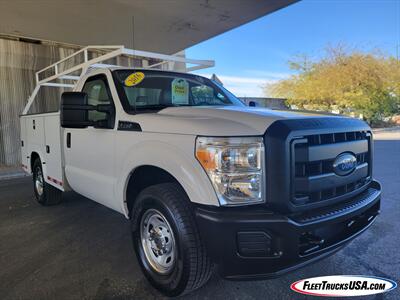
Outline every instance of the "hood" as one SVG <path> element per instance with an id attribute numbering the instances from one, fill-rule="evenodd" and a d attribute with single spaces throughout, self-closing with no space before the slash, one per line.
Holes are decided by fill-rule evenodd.
<path id="1" fill-rule="evenodd" d="M 167 108 L 153 114 L 140 114 L 133 116 L 135 121 L 139 123 L 143 131 L 150 132 L 155 132 L 213 136 L 230 136 L 263 135 L 268 127 L 276 120 L 287 119 L 303 119 L 319 117 L 330 118 L 337 118 L 342 116 L 311 112 L 283 110 L 282 111 L 263 108 L 231 106 L 215 107 L 203 107 L 175 107 Z"/>

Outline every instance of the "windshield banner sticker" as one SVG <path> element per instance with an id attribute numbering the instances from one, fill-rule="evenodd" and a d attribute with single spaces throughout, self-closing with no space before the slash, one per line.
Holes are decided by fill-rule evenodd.
<path id="1" fill-rule="evenodd" d="M 181 78 L 177 78 L 172 81 L 172 88 L 171 86 L 172 92 L 172 103 L 175 104 L 189 104 L 189 86 L 188 82 L 184 79 Z"/>
<path id="2" fill-rule="evenodd" d="M 134 86 L 138 84 L 145 78 L 145 74 L 142 72 L 136 72 L 131 74 L 125 79 L 124 84 L 126 85 L 124 86 L 130 87 Z"/>

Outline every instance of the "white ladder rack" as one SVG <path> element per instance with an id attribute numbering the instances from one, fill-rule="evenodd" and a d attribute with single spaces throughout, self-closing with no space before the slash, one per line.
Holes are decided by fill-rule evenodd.
<path id="1" fill-rule="evenodd" d="M 110 67 L 120 67 L 117 65 L 113 65 L 103 64 L 104 61 L 120 56 L 124 56 L 134 58 L 153 59 L 159 61 L 146 67 L 146 69 L 154 69 L 170 62 L 178 62 L 188 64 L 193 66 L 185 68 L 187 72 L 189 72 L 214 66 L 216 64 L 211 60 L 203 60 L 191 59 L 175 55 L 168 55 L 145 51 L 130 49 L 120 46 L 101 45 L 97 46 L 87 46 L 47 67 L 40 70 L 35 73 L 36 84 L 35 88 L 30 96 L 22 114 L 23 115 L 27 114 L 41 86 L 64 88 L 74 88 L 77 81 L 86 73 L 89 68 Z M 83 62 L 75 65 L 64 70 L 60 71 L 62 64 L 71 59 L 76 58 L 83 55 Z M 89 52 L 93 51 L 99 52 L 104 51 L 109 51 L 95 58 L 89 59 Z M 69 80 L 75 83 L 66 83 L 54 82 L 57 80 Z M 52 74 L 41 78 L 45 71 L 53 73 Z M 71 73 L 77 72 L 80 71 L 80 75 L 71 75 Z"/>

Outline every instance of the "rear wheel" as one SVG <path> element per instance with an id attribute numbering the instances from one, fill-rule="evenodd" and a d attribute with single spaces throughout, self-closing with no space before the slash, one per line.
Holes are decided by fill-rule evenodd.
<path id="1" fill-rule="evenodd" d="M 50 205 L 54 205 L 60 203 L 62 198 L 62 191 L 59 190 L 45 182 L 43 173 L 42 164 L 39 158 L 34 161 L 33 167 L 33 183 L 35 196 L 38 203 L 45 206 Z"/>
<path id="2" fill-rule="evenodd" d="M 204 285 L 212 274 L 212 265 L 207 255 L 204 245 L 201 240 L 188 197 L 178 184 L 166 183 L 152 186 L 145 189 L 138 196 L 132 209 L 132 234 L 135 251 L 144 274 L 151 284 L 165 295 L 170 296 L 176 296 L 188 293 Z"/>

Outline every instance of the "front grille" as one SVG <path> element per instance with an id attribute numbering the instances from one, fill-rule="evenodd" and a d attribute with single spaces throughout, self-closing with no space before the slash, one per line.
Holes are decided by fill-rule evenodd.
<path id="1" fill-rule="evenodd" d="M 370 182 L 371 174 L 370 152 L 371 134 L 367 131 L 353 131 L 349 132 L 341 132 L 322 134 L 305 135 L 298 138 L 293 139 L 291 144 L 292 158 L 292 202 L 296 205 L 303 205 L 342 197 L 360 190 Z M 356 169 L 350 174 L 346 176 L 339 176 L 334 173 L 333 168 L 333 163 L 338 154 L 345 153 L 346 151 L 355 155 L 357 160 Z"/>

